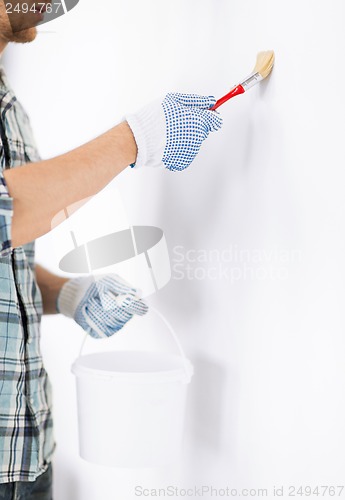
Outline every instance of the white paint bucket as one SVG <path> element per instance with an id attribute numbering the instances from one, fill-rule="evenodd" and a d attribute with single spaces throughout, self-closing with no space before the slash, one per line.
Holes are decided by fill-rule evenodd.
<path id="1" fill-rule="evenodd" d="M 81 356 L 73 363 L 72 372 L 76 375 L 79 431 L 79 446 L 80 456 L 87 461 L 103 465 L 122 467 L 155 467 L 169 464 L 177 460 L 180 454 L 183 435 L 187 388 L 193 373 L 192 364 L 185 357 L 179 342 L 169 323 L 158 313 L 168 327 L 178 346 L 181 355 L 160 352 L 140 351 L 119 351 L 95 353 Z"/>

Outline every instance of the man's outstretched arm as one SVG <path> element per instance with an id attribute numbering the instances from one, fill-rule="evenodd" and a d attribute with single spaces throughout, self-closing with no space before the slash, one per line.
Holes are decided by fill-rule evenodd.
<path id="1" fill-rule="evenodd" d="M 123 122 L 107 132 L 86 144 L 72 151 L 52 159 L 25 165 L 19 168 L 4 170 L 4 176 L 10 195 L 13 199 L 13 213 L 11 231 L 12 247 L 17 247 L 29 242 L 50 231 L 53 218 L 60 211 L 66 207 L 78 201 L 96 194 L 103 188 L 117 175 L 129 165 L 135 161 L 137 154 L 137 146 L 130 128 L 127 123 Z"/>
<path id="2" fill-rule="evenodd" d="M 94 140 L 70 152 L 52 159 L 27 165 L 14 169 L 6 170 L 0 184 L 0 226 L 2 245 L 2 252 L 8 252 L 11 248 L 23 245 L 50 231 L 54 217 L 62 210 L 72 204 L 96 194 L 129 165 L 135 162 L 137 167 L 145 166 L 164 167 L 170 170 L 183 170 L 191 164 L 209 133 L 221 129 L 222 120 L 218 113 L 209 109 L 216 103 L 215 97 L 176 93 L 166 95 L 162 102 L 158 101 L 150 104 L 135 114 L 126 116 L 126 120 Z"/>

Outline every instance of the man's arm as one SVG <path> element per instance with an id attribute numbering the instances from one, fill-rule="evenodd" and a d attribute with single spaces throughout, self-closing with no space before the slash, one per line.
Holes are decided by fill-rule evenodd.
<path id="1" fill-rule="evenodd" d="M 51 224 L 55 215 L 66 207 L 78 201 L 96 194 L 101 190 L 116 176 L 129 165 L 136 161 L 137 147 L 132 132 L 127 122 L 123 122 L 107 132 L 86 144 L 70 152 L 49 160 L 25 165 L 20 168 L 5 170 L 4 176 L 10 195 L 13 199 L 13 214 L 11 230 L 12 246 L 17 247 L 29 242 L 46 233 L 52 229 Z"/>
<path id="2" fill-rule="evenodd" d="M 70 152 L 50 160 L 29 164 L 19 168 L 6 170 L 0 180 L 0 214 L 3 220 L 0 225 L 2 236 L 2 252 L 8 252 L 10 248 L 23 245 L 50 231 L 54 217 L 62 210 L 79 201 L 94 195 L 102 189 L 117 175 L 129 165 L 136 162 L 136 166 L 162 166 L 171 170 L 183 170 L 191 164 L 209 133 L 221 129 L 222 120 L 218 113 L 210 109 L 216 102 L 215 97 L 190 94 L 168 93 L 162 101 L 149 104 L 136 114 L 126 116 L 126 121 L 118 125 L 94 140 Z"/>
<path id="3" fill-rule="evenodd" d="M 39 265 L 36 265 L 35 269 L 36 273 L 36 277 L 38 285 L 41 291 L 43 303 L 43 310 L 44 314 L 53 314 L 57 313 L 56 306 L 57 299 L 59 294 L 62 287 L 68 280 L 67 278 L 60 277 L 51 273 Z"/>

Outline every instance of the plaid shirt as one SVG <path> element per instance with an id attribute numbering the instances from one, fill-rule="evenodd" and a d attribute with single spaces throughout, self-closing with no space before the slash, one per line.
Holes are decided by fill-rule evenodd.
<path id="1" fill-rule="evenodd" d="M 42 303 L 40 291 L 35 278 L 34 259 L 34 242 L 14 249 L 11 248 L 11 236 L 12 200 L 8 193 L 3 174 L 4 168 L 11 168 L 40 159 L 35 146 L 27 115 L 19 103 L 8 85 L 4 70 L 0 67 L 0 483 L 19 481 L 33 481 L 46 470 L 55 446 L 52 432 L 51 399 L 50 383 L 43 365 L 40 349 L 40 320 L 42 313 Z"/>

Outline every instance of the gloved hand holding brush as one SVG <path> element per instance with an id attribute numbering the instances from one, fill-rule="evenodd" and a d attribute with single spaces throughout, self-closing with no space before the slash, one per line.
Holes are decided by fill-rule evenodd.
<path id="1" fill-rule="evenodd" d="M 222 119 L 218 113 L 209 109 L 216 104 L 216 98 L 209 96 L 201 96 L 193 94 L 169 93 L 164 99 L 150 104 L 135 114 L 130 114 L 125 117 L 134 135 L 138 149 L 138 154 L 135 165 L 136 167 L 147 166 L 163 166 L 173 171 L 182 170 L 189 166 L 198 153 L 203 142 L 211 132 L 219 130 L 222 125 Z"/>
<path id="2" fill-rule="evenodd" d="M 274 63 L 275 56 L 273 51 L 263 51 L 258 54 L 256 64 L 252 73 L 223 97 L 217 100 L 211 96 L 202 96 L 191 94 L 170 93 L 166 95 L 164 99 L 150 104 L 135 114 L 130 114 L 125 117 L 133 133 L 137 145 L 138 151 L 136 163 L 131 166 L 163 166 L 173 171 L 185 169 L 190 165 L 198 153 L 203 142 L 211 131 L 218 131 L 222 125 L 222 119 L 216 110 L 220 106 L 232 98 L 243 93 L 264 79 L 271 73 Z"/>

